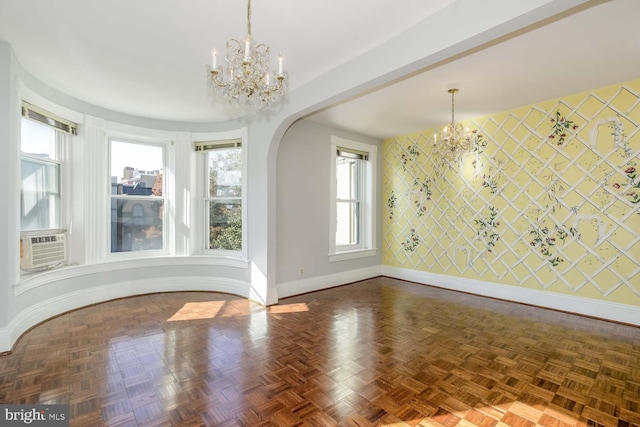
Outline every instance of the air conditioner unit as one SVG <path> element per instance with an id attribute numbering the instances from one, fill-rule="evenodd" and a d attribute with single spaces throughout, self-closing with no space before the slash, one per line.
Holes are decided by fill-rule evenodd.
<path id="1" fill-rule="evenodd" d="M 66 258 L 66 240 L 64 234 L 54 234 L 50 235 L 41 235 L 23 236 L 21 240 L 21 257 L 20 261 L 21 269 L 26 271 L 35 269 L 51 267 L 65 262 Z"/>

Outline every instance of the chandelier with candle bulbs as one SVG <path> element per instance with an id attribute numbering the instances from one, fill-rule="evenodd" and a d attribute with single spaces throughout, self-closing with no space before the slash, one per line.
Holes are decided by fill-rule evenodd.
<path id="1" fill-rule="evenodd" d="M 217 50 L 213 50 L 212 66 L 207 65 L 207 78 L 210 86 L 214 89 L 216 93 L 226 98 L 231 102 L 235 100 L 238 104 L 259 107 L 270 106 L 284 95 L 288 84 L 288 77 L 283 68 L 283 57 L 281 53 L 278 58 L 278 72 L 271 71 L 269 63 L 270 51 L 267 45 L 255 42 L 251 34 L 251 0 L 248 0 L 247 15 L 247 35 L 240 41 L 233 39 L 228 40 L 226 45 L 227 50 L 226 54 L 227 70 L 217 64 Z"/>
<path id="2" fill-rule="evenodd" d="M 459 160 L 461 156 L 464 152 L 468 152 L 472 148 L 473 142 L 471 134 L 468 129 L 465 129 L 461 123 L 456 123 L 454 119 L 454 95 L 460 90 L 456 88 L 452 88 L 447 91 L 451 94 L 451 105 L 452 117 L 451 122 L 443 129 L 442 138 L 438 141 L 436 133 L 434 136 L 434 143 L 433 150 L 435 155 L 439 157 L 443 161 L 453 162 Z"/>

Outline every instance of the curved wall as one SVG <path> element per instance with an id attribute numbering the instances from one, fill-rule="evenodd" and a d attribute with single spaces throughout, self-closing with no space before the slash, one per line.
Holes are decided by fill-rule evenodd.
<path id="1" fill-rule="evenodd" d="M 21 68 L 8 44 L 0 43 L 0 92 L 4 101 L 0 107 L 0 121 L 3 125 L 3 140 L 8 141 L 7 156 L 2 159 L 4 203 L 2 209 L 4 243 L 2 250 L 5 276 L 0 291 L 0 352 L 9 351 L 21 334 L 36 324 L 63 312 L 111 299 L 156 292 L 193 290 L 223 292 L 251 298 L 251 270 L 246 251 L 237 259 L 204 255 L 197 247 L 200 242 L 194 235 L 203 230 L 193 225 L 200 219 L 190 208 L 196 200 L 197 178 L 194 173 L 196 159 L 192 146 L 192 140 L 247 136 L 247 132 L 239 122 L 203 124 L 189 124 L 137 118 L 106 110 L 76 100 L 47 87 Z M 63 185 L 71 197 L 66 205 L 68 214 L 64 224 L 67 231 L 69 266 L 43 272 L 26 274 L 19 269 L 19 187 L 19 146 L 20 104 L 23 99 L 79 123 L 79 134 L 70 142 L 68 180 Z M 106 249 L 109 207 L 106 192 L 108 182 L 107 157 L 110 137 L 121 137 L 135 141 L 166 141 L 166 161 L 165 186 L 170 193 L 170 225 L 166 224 L 168 254 L 158 257 L 146 257 L 141 252 L 137 258 L 112 256 Z"/>
<path id="2" fill-rule="evenodd" d="M 61 313 L 93 304 L 113 299 L 150 293 L 180 291 L 208 291 L 223 292 L 245 297 L 249 297 L 249 282 L 237 277 L 237 268 L 211 265 L 209 260 L 186 257 L 137 260 L 133 262 L 113 262 L 60 269 L 21 282 L 15 289 L 16 297 L 14 302 L 23 308 L 10 320 L 5 337 L 11 343 L 15 343 L 21 334 L 36 324 Z"/>

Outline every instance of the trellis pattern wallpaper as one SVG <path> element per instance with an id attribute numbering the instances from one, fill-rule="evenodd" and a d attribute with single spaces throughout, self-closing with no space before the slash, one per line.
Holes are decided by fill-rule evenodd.
<path id="1" fill-rule="evenodd" d="M 439 129 L 429 129 L 384 141 L 383 174 L 384 221 L 383 226 L 383 261 L 385 265 L 475 279 L 483 281 L 640 306 L 640 79 L 629 82 L 516 109 L 463 123 L 473 132 L 473 148 L 457 162 L 443 162 L 432 155 L 434 135 Z"/>

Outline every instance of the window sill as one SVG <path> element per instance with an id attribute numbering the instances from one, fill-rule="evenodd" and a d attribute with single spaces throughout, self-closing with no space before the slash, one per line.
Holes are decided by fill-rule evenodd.
<path id="1" fill-rule="evenodd" d="M 194 255 L 186 257 L 181 257 L 182 264 L 193 265 L 211 265 L 232 267 L 245 269 L 249 267 L 249 261 L 244 258 L 215 254 L 217 255 L 212 254 L 208 255 Z"/>
<path id="2" fill-rule="evenodd" d="M 337 262 L 342 261 L 362 258 L 375 256 L 377 251 L 374 247 L 373 249 L 363 249 L 329 254 L 329 262 Z"/>
<path id="3" fill-rule="evenodd" d="M 143 268 L 167 266 L 181 266 L 185 265 L 194 266 L 219 266 L 239 268 L 249 268 L 249 261 L 244 259 L 215 256 L 158 256 L 160 257 L 114 260 L 91 264 L 64 266 L 39 272 L 27 273 L 22 272 L 21 278 L 14 286 L 14 294 L 19 295 L 32 289 L 50 283 L 82 276 L 133 268 Z"/>

